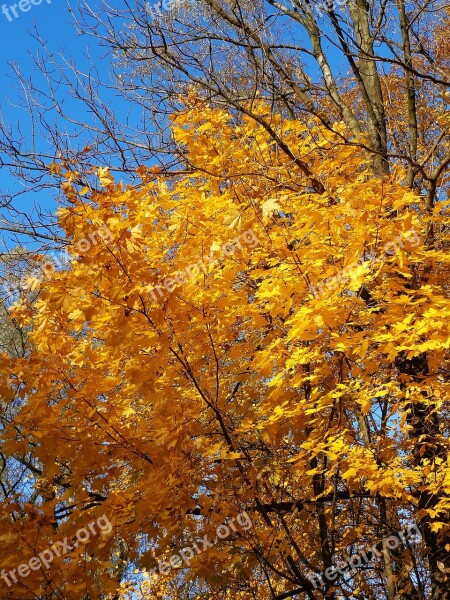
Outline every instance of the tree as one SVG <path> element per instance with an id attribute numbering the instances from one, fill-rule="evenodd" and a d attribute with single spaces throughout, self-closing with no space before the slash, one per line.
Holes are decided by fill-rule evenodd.
<path id="1" fill-rule="evenodd" d="M 334 120 L 343 120 L 347 126 L 346 140 L 358 143 L 361 133 L 367 133 L 367 145 L 373 156 L 375 174 L 381 175 L 389 170 L 389 165 L 400 161 L 409 167 L 408 183 L 432 187 L 431 181 L 437 181 L 449 160 L 447 149 L 447 128 L 424 128 L 423 104 L 432 107 L 448 91 L 448 51 L 441 41 L 448 29 L 448 14 L 445 5 L 439 2 L 396 2 L 357 0 L 342 2 L 328 1 L 313 3 L 308 0 L 259 0 L 252 2 L 241 0 L 205 0 L 201 2 L 171 2 L 171 8 L 156 16 L 147 2 L 137 2 L 135 9 L 113 7 L 102 1 L 102 11 L 93 11 L 87 3 L 81 4 L 80 30 L 91 34 L 112 50 L 117 60 L 117 74 L 121 89 L 133 99 L 148 103 L 152 110 L 146 112 L 148 118 L 155 117 L 155 129 L 162 132 L 161 117 L 177 105 L 180 90 L 192 83 L 205 92 L 210 100 L 253 116 L 251 100 L 262 95 L 282 113 L 301 120 L 306 112 L 317 116 L 325 127 L 332 129 Z M 433 160 L 420 147 L 430 148 L 430 137 L 437 143 Z M 391 96 L 394 93 L 401 98 L 392 112 Z M 437 32 L 437 37 L 426 37 L 427 30 Z"/>
<path id="2" fill-rule="evenodd" d="M 170 10 L 154 10 L 150 2 L 140 0 L 134 3 L 79 2 L 79 11 L 73 11 L 80 32 L 90 36 L 95 44 L 106 48 L 111 59 L 111 78 L 106 78 L 94 59 L 90 74 L 77 67 L 77 60 L 62 59 L 41 40 L 43 56 L 36 58 L 36 67 L 42 71 L 44 86 L 15 69 L 25 96 L 22 107 L 34 115 L 34 138 L 29 140 L 6 122 L 0 123 L 2 163 L 30 182 L 32 189 L 55 185 L 48 164 L 63 157 L 83 176 L 94 161 L 132 179 L 139 164 L 159 164 L 165 172 L 177 173 L 185 164 L 171 138 L 168 116 L 180 108 L 180 99 L 193 84 L 212 102 L 260 120 L 253 112 L 251 100 L 262 96 L 286 117 L 307 121 L 309 113 L 317 116 L 328 130 L 337 119 L 346 122 L 345 142 L 361 145 L 360 132 L 367 134 L 366 144 L 373 157 L 375 173 L 379 175 L 398 164 L 408 168 L 408 185 L 429 194 L 429 203 L 436 199 L 448 164 L 448 119 L 445 115 L 449 82 L 448 11 L 444 2 L 365 0 L 313 3 L 306 0 L 203 0 L 170 2 Z M 86 118 L 69 113 L 64 101 L 68 96 L 85 108 Z M 127 105 L 127 119 L 122 119 L 116 104 L 110 102 L 110 88 Z M 264 124 L 270 130 L 270 120 Z"/>
<path id="3" fill-rule="evenodd" d="M 37 302 L 20 301 L 11 312 L 16 324 L 30 328 L 31 351 L 23 358 L 1 357 L 4 399 L 21 407 L 14 421 L 3 433 L 4 452 L 30 452 L 39 472 L 29 486 L 46 501 L 30 505 L 23 494 L 4 502 L 1 513 L 4 549 L 0 565 L 6 573 L 63 538 L 74 543 L 79 532 L 104 514 L 112 525 L 59 557 L 54 555 L 48 569 L 33 571 L 5 592 L 6 597 L 97 598 L 222 598 L 232 599 L 449 598 L 448 536 L 450 500 L 448 370 L 448 201 L 428 207 L 407 184 L 408 172 L 398 167 L 383 178 L 374 178 L 371 151 L 340 142 L 351 133 L 345 123 L 333 123 L 333 132 L 314 116 L 306 122 L 274 112 L 264 100 L 253 101 L 251 116 L 211 105 L 192 89 L 183 110 L 172 118 L 173 140 L 191 170 L 176 178 L 141 165 L 139 186 L 117 182 L 105 168 L 98 169 L 99 185 L 80 189 L 78 172 L 66 172 L 68 205 L 58 212 L 73 260 L 41 281 Z M 335 561 L 354 561 L 342 574 L 332 570 Z M 405 528 L 418 526 L 423 541 L 407 536 Z M 109 238 L 91 236 L 104 224 L 112 234 Z M 79 240 L 94 242 L 81 252 Z"/>

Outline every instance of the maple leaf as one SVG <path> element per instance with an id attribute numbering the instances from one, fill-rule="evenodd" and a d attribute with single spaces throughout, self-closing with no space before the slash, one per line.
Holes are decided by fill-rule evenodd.
<path id="1" fill-rule="evenodd" d="M 274 153 L 269 131 L 244 116 L 238 126 L 228 111 L 199 102 L 194 94 L 193 103 L 171 119 L 174 140 L 183 144 L 192 172 L 174 177 L 140 166 L 141 185 L 115 185 L 108 168 L 96 170 L 102 188 L 79 199 L 73 171 L 62 186 L 71 203 L 58 211 L 59 223 L 76 258 L 65 267 L 30 283 L 39 293 L 33 301 L 25 295 L 11 310 L 12 323 L 27 332 L 29 345 L 22 357 L 0 355 L 1 387 L 6 415 L 1 442 L 5 460 L 31 476 L 6 497 L 0 512 L 3 548 L 0 564 L 8 572 L 53 545 L 56 533 L 70 540 L 107 514 L 112 527 L 66 556 L 54 556 L 51 579 L 31 569 L 25 587 L 14 588 L 18 600 L 64 590 L 75 599 L 89 591 L 90 597 L 177 597 L 175 590 L 205 586 L 207 597 L 246 600 L 251 596 L 267 600 L 285 593 L 296 577 L 309 578 L 308 563 L 319 573 L 328 567 L 330 555 L 345 556 L 350 544 L 379 539 L 380 532 L 401 530 L 404 523 L 417 523 L 441 553 L 448 552 L 444 540 L 449 509 L 449 324 L 448 275 L 450 271 L 448 210 L 433 211 L 434 245 L 426 245 L 430 214 L 417 208 L 421 199 L 406 186 L 402 169 L 382 180 L 371 177 L 371 158 L 362 147 L 342 145 L 340 123 L 334 133 L 312 118 L 307 124 L 274 114 L 272 120 L 300 163 Z M 381 563 L 359 572 L 352 591 L 364 598 L 373 581 L 384 587 Z M 422 574 L 428 568 L 421 549 L 409 548 Z M 399 582 L 405 576 L 399 553 L 391 563 Z M 94 224 L 108 227 L 109 242 L 94 234 Z M 192 545 L 205 537 L 215 543 L 198 552 Z M 255 100 L 257 113 L 268 114 L 271 108 Z M 256 591 L 242 587 L 244 582 L 262 582 Z M 392 255 L 383 250 L 390 240 L 398 246 Z M 277 181 L 277 200 L 267 196 Z M 326 192 L 310 183 L 320 177 Z M 90 240 L 88 247 L 76 248 L 81 240 Z M 427 502 L 417 503 L 417 494 L 425 494 Z"/>

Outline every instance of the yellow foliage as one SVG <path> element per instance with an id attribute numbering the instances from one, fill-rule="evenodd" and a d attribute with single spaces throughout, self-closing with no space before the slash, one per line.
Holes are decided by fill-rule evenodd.
<path id="1" fill-rule="evenodd" d="M 418 488 L 426 486 L 436 498 L 434 532 L 445 530 L 440 514 L 449 510 L 449 461 L 434 462 L 430 468 L 416 460 L 422 444 L 425 457 L 429 442 L 414 438 L 414 408 L 421 404 L 439 416 L 442 430 L 434 442 L 448 448 L 448 378 L 442 369 L 448 364 L 450 336 L 448 208 L 441 203 L 433 215 L 435 242 L 425 245 L 429 217 L 416 207 L 421 201 L 405 186 L 400 174 L 381 181 L 369 176 L 369 158 L 361 150 L 340 145 L 338 136 L 316 124 L 274 118 L 273 126 L 301 163 L 275 150 L 267 131 L 245 117 L 238 123 L 224 110 L 195 104 L 172 118 L 173 137 L 186 151 L 193 172 L 175 180 L 141 166 L 142 185 L 138 188 L 115 182 L 106 168 L 97 171 L 102 189 L 81 200 L 69 175 L 64 186 L 72 205 L 59 211 L 60 223 L 70 242 L 71 268 L 52 271 L 42 283 L 34 306 L 16 305 L 11 316 L 30 328 L 31 353 L 23 360 L 1 357 L 1 369 L 22 408 L 2 437 L 11 456 L 32 452 L 41 473 L 29 485 L 46 498 L 39 507 L 18 507 L 16 500 L 4 503 L 0 513 L 3 548 L 0 567 L 9 571 L 51 545 L 56 537 L 70 536 L 103 513 L 109 517 L 113 531 L 100 542 L 92 537 L 84 552 L 54 559 L 51 581 L 35 570 L 24 581 L 36 595 L 60 587 L 66 599 L 79 598 L 86 586 L 92 598 L 121 592 L 123 598 L 177 597 L 177 590 L 192 579 L 214 590 L 229 590 L 220 598 L 273 598 L 257 558 L 267 557 L 273 589 L 281 594 L 289 585 L 287 557 L 300 548 L 310 566 L 322 570 L 323 543 L 318 532 L 325 522 L 336 555 L 344 555 L 356 523 L 359 538 L 376 541 L 380 498 L 388 501 L 389 526 L 399 528 L 404 518 L 414 519 Z M 201 554 L 192 564 L 155 576 L 141 577 L 141 570 L 120 585 L 114 577 L 121 564 L 115 553 L 121 543 L 139 567 L 150 569 L 143 555 L 153 545 L 159 557 L 171 555 L 205 534 L 215 539 L 217 526 L 245 510 L 253 519 L 251 530 L 240 529 Z M 418 378 L 398 370 L 397 356 L 411 360 L 430 352 L 429 370 Z M 104 223 L 113 235 L 80 254 L 76 243 Z M 55 515 L 62 505 L 72 507 L 54 529 Z M 283 522 L 273 506 L 291 503 Z M 14 587 L 15 599 L 31 597 L 25 587 Z M 352 496 L 365 499 L 362 514 Z M 322 184 L 325 192 L 315 190 L 311 177 Z M 92 493 L 103 498 L 92 505 Z"/>

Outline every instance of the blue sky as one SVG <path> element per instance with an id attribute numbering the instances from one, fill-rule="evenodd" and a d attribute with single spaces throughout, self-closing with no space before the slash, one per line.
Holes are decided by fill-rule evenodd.
<path id="1" fill-rule="evenodd" d="M 2 42 L 0 46 L 0 80 L 2 92 L 0 99 L 0 109 L 5 121 L 16 130 L 19 123 L 24 137 L 30 137 L 32 122 L 28 111 L 15 107 L 19 96 L 24 94 L 19 88 L 11 66 L 16 64 L 24 75 L 38 85 L 44 80 L 33 60 L 42 49 L 36 38 L 37 31 L 52 52 L 62 54 L 66 60 L 74 59 L 79 70 L 88 73 L 91 69 L 91 60 L 85 57 L 89 53 L 100 72 L 102 82 L 109 82 L 110 57 L 105 57 L 106 49 L 99 46 L 94 38 L 77 35 L 66 0 L 0 0 L 0 31 Z M 25 212 L 30 213 L 34 202 L 38 202 L 42 208 L 53 211 L 57 208 L 55 190 L 40 192 L 32 190 L 16 199 L 15 205 Z M 12 177 L 4 167 L 0 172 L 0 194 L 19 189 L 23 186 L 22 182 Z M 91 118 L 83 104 L 74 102 L 65 95 L 66 104 L 70 103 L 70 116 L 76 119 L 86 120 Z M 113 104 L 115 114 L 129 116 L 130 105 L 125 105 L 124 100 L 105 90 L 109 101 Z M 77 136 L 76 143 L 79 149 L 89 141 Z M 45 148 L 45 141 L 40 139 L 41 150 L 48 149 L 48 154 L 52 153 L 50 147 Z M 96 0 L 90 0 L 89 7 L 95 10 Z M 332 61 L 337 68 L 337 55 Z M 27 11 L 20 10 L 20 6 L 26 7 Z M 77 0 L 71 0 L 75 8 Z M 135 112 L 132 117 L 139 117 Z"/>
<path id="2" fill-rule="evenodd" d="M 90 37 L 77 35 L 70 12 L 66 0 L 41 0 L 40 5 L 34 5 L 26 0 L 22 0 L 22 6 L 30 8 L 25 12 L 21 11 L 18 0 L 0 0 L 0 33 L 2 41 L 0 45 L 0 81 L 1 85 L 0 108 L 4 121 L 15 129 L 19 126 L 25 137 L 30 137 L 32 122 L 28 112 L 17 107 L 19 97 L 23 95 L 23 91 L 18 88 L 18 83 L 12 68 L 15 64 L 26 77 L 38 85 L 44 80 L 33 60 L 42 49 L 36 37 L 38 32 L 51 51 L 62 55 L 68 60 L 74 58 L 79 69 L 88 71 L 89 61 L 86 57 L 87 53 L 98 59 L 105 56 L 105 49 L 98 47 Z M 52 212 L 57 208 L 56 193 L 50 189 L 44 192 L 28 192 L 15 200 L 15 206 L 27 213 L 31 213 L 34 202 L 38 202 L 41 207 Z M 2 194 L 23 189 L 23 183 L 11 176 L 6 168 L 1 168 L 0 173 L 0 193 Z M 81 118 L 86 117 L 85 108 L 71 101 L 70 111 L 72 116 Z M 108 76 L 109 60 L 96 60 L 97 67 L 104 70 L 105 81 Z"/>
<path id="3" fill-rule="evenodd" d="M 23 73 L 35 81 L 39 81 L 39 73 L 33 62 L 33 58 L 41 47 L 36 38 L 36 29 L 52 50 L 62 52 L 67 58 L 76 57 L 80 66 L 85 62 L 84 55 L 90 40 L 77 35 L 71 22 L 72 18 L 68 12 L 66 1 L 62 0 L 43 0 L 39 6 L 32 6 L 28 12 L 24 13 L 17 8 L 16 12 L 19 16 L 15 18 L 9 7 L 15 3 L 10 0 L 0 1 L 0 6 L 6 7 L 12 20 L 10 22 L 4 13 L 0 11 L 0 33 L 2 41 L 0 48 L 0 80 L 2 92 L 0 101 L 1 109 L 6 121 L 12 124 L 19 123 L 25 134 L 30 132 L 30 120 L 24 112 L 13 107 L 18 93 L 17 85 L 11 65 L 18 65 Z"/>
<path id="4" fill-rule="evenodd" d="M 30 9 L 23 13 L 18 7 L 15 12 L 18 14 L 18 18 L 14 17 L 14 11 L 9 10 L 9 7 L 15 3 L 10 0 L 6 0 L 6 2 L 2 2 L 2 6 L 7 7 L 11 20 L 9 20 L 7 14 L 1 13 L 0 23 L 2 39 L 3 43 L 0 52 L 2 67 L 2 72 L 4 72 L 6 67 L 6 63 L 11 60 L 23 60 L 26 56 L 26 46 L 25 39 L 29 37 L 27 32 L 31 31 L 36 23 L 43 32 L 47 35 L 61 38 L 61 34 L 69 34 L 71 30 L 70 26 L 65 27 L 66 15 L 66 3 L 62 0 L 42 0 L 41 4 L 37 6 L 33 6 L 30 1 Z"/>

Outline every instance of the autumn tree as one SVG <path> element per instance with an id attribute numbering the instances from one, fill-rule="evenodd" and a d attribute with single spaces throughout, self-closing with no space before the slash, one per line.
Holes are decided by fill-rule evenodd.
<path id="1" fill-rule="evenodd" d="M 180 108 L 180 97 L 192 84 L 213 103 L 262 120 L 253 112 L 251 99 L 263 97 L 286 117 L 303 121 L 313 114 L 330 130 L 337 119 L 347 124 L 344 142 L 358 144 L 361 131 L 366 134 L 376 174 L 385 173 L 397 163 L 408 169 L 407 184 L 430 193 L 431 200 L 435 197 L 448 162 L 448 123 L 443 113 L 448 103 L 449 72 L 448 31 L 448 9 L 442 0 L 422 2 L 418 0 L 362 0 L 310 2 L 306 0 L 171 0 L 169 10 L 155 10 L 151 2 L 99 2 L 78 2 L 72 11 L 79 31 L 108 51 L 111 61 L 107 79 L 94 59 L 89 74 L 77 66 L 77 58 L 61 57 L 36 34 L 43 50 L 36 58 L 36 66 L 43 74 L 38 80 L 14 67 L 24 93 L 21 108 L 33 114 L 36 125 L 30 140 L 8 122 L 0 121 L 1 164 L 29 182 L 29 189 L 43 189 L 60 183 L 48 167 L 53 159 L 66 158 L 84 176 L 94 161 L 132 179 L 139 164 L 159 164 L 165 171 L 175 173 L 187 165 L 171 137 L 168 116 Z M 110 102 L 111 87 L 127 108 L 127 119 L 122 119 L 116 104 Z M 68 96 L 85 109 L 72 115 L 65 100 Z M 263 124 L 270 130 L 270 119 Z"/>
<path id="2" fill-rule="evenodd" d="M 88 3 L 81 3 L 78 25 L 81 31 L 92 35 L 114 53 L 119 86 L 131 99 L 149 102 L 146 115 L 160 135 L 157 139 L 170 144 L 170 136 L 165 136 L 163 115 L 171 112 L 178 104 L 179 90 L 193 84 L 212 101 L 261 121 L 261 115 L 252 112 L 252 99 L 263 96 L 287 117 L 303 120 L 305 113 L 315 115 L 327 129 L 332 129 L 335 120 L 342 120 L 348 126 L 344 140 L 358 142 L 361 132 L 367 133 L 367 149 L 371 152 L 375 174 L 380 175 L 388 171 L 392 163 L 400 162 L 409 168 L 408 184 L 429 186 L 441 176 L 440 166 L 448 163 L 447 143 L 448 129 L 441 123 L 431 123 L 423 113 L 424 102 L 429 108 L 440 105 L 448 90 L 449 58 L 446 37 L 448 30 L 448 12 L 444 2 L 350 0 L 346 2 L 297 0 L 214 0 L 170 2 L 171 8 L 156 14 L 149 2 L 138 1 L 132 12 L 126 4 L 112 7 L 109 2 L 101 2 L 101 10 L 93 11 Z M 270 131 L 270 119 L 264 124 Z M 434 155 L 427 156 L 432 146 Z"/>
<path id="3" fill-rule="evenodd" d="M 0 125 L 1 160 L 34 192 L 63 186 L 67 202 L 59 217 L 66 239 L 48 214 L 32 219 L 14 207 L 14 194 L 3 199 L 0 228 L 50 244 L 70 242 L 76 262 L 44 283 L 36 306 L 26 300 L 15 309 L 13 328 L 34 327 L 33 350 L 20 365 L 5 359 L 5 455 L 26 486 L 10 483 L 4 491 L 5 569 L 17 567 L 18 546 L 29 556 L 46 549 L 55 534 L 73 536 L 79 528 L 105 513 L 115 516 L 114 535 L 55 560 L 50 576 L 35 572 L 20 582 L 36 593 L 72 598 L 104 596 L 123 582 L 124 589 L 171 598 L 211 597 L 408 598 L 448 598 L 448 405 L 446 401 L 446 202 L 448 183 L 448 12 L 443 2 L 362 1 L 316 4 L 301 0 L 200 0 L 173 4 L 172 10 L 152 13 L 150 3 L 79 3 L 78 27 L 111 50 L 114 79 L 104 83 L 95 63 L 89 75 L 50 52 L 36 59 L 48 87 L 39 87 L 15 67 L 37 126 L 30 141 L 4 121 Z M 188 534 L 214 533 L 217 523 L 247 509 L 255 526 L 193 560 L 189 568 L 147 579 L 129 574 L 134 566 L 154 568 L 155 543 L 159 559 L 188 544 Z M 373 542 L 382 543 L 373 568 L 354 572 L 348 583 L 326 581 L 325 590 L 314 589 L 308 577 Z M 424 546 L 391 551 L 381 539 L 413 521 L 421 524 Z M 103 222 L 116 236 L 77 257 L 77 243 Z M 129 105 L 132 118 L 125 121 L 103 97 L 112 85 Z M 68 94 L 86 106 L 90 119 L 74 119 L 63 101 Z M 172 275 L 187 266 L 200 272 L 194 283 L 184 271 L 182 286 Z M 131 184 L 117 184 L 103 171 L 98 189 L 93 164 Z M 4 592 L 14 598 L 32 593 L 17 586 Z M 79 130 L 76 138 L 63 131 L 64 122 Z M 240 244 L 226 257 L 230 237 Z M 181 109 L 173 130 L 168 116 Z M 63 119 L 55 130 L 53 110 Z M 194 92 L 185 112 L 185 95 Z M 47 136 L 45 152 L 37 141 Z"/>
<path id="4" fill-rule="evenodd" d="M 192 90 L 183 110 L 172 117 L 172 139 L 192 167 L 188 175 L 175 177 L 141 166 L 139 186 L 117 182 L 105 168 L 97 170 L 98 184 L 82 188 L 78 171 L 65 170 L 67 203 L 58 213 L 73 259 L 67 267 L 29 284 L 40 291 L 34 304 L 23 297 L 10 314 L 18 326 L 28 328 L 31 347 L 23 358 L 2 356 L 2 397 L 19 410 L 2 434 L 3 452 L 27 457 L 36 470 L 27 488 L 5 498 L 0 515 L 3 547 L 0 568 L 7 574 L 65 537 L 72 546 L 78 532 L 105 514 L 112 530 L 102 532 L 12 584 L 1 582 L 5 598 L 131 598 L 316 599 L 367 598 L 444 599 L 449 597 L 449 511 L 450 507 L 448 369 L 448 201 L 441 200 L 428 209 L 419 193 L 407 187 L 408 171 L 399 167 L 383 178 L 373 178 L 373 156 L 362 137 L 359 147 L 340 143 L 350 133 L 344 122 L 333 122 L 333 132 L 314 116 L 307 123 L 275 113 L 263 100 L 251 105 L 259 119 L 213 106 Z M 334 564 L 360 555 L 372 547 L 369 562 L 330 579 Z M 416 523 L 423 538 L 393 548 L 385 541 Z M 112 238 L 99 239 L 82 253 L 77 243 L 106 224 Z M 191 559 L 169 568 L 171 556 L 198 545 Z M 233 519 L 236 527 L 221 540 L 217 528 Z M 244 512 L 252 522 L 250 527 L 236 525 Z"/>

